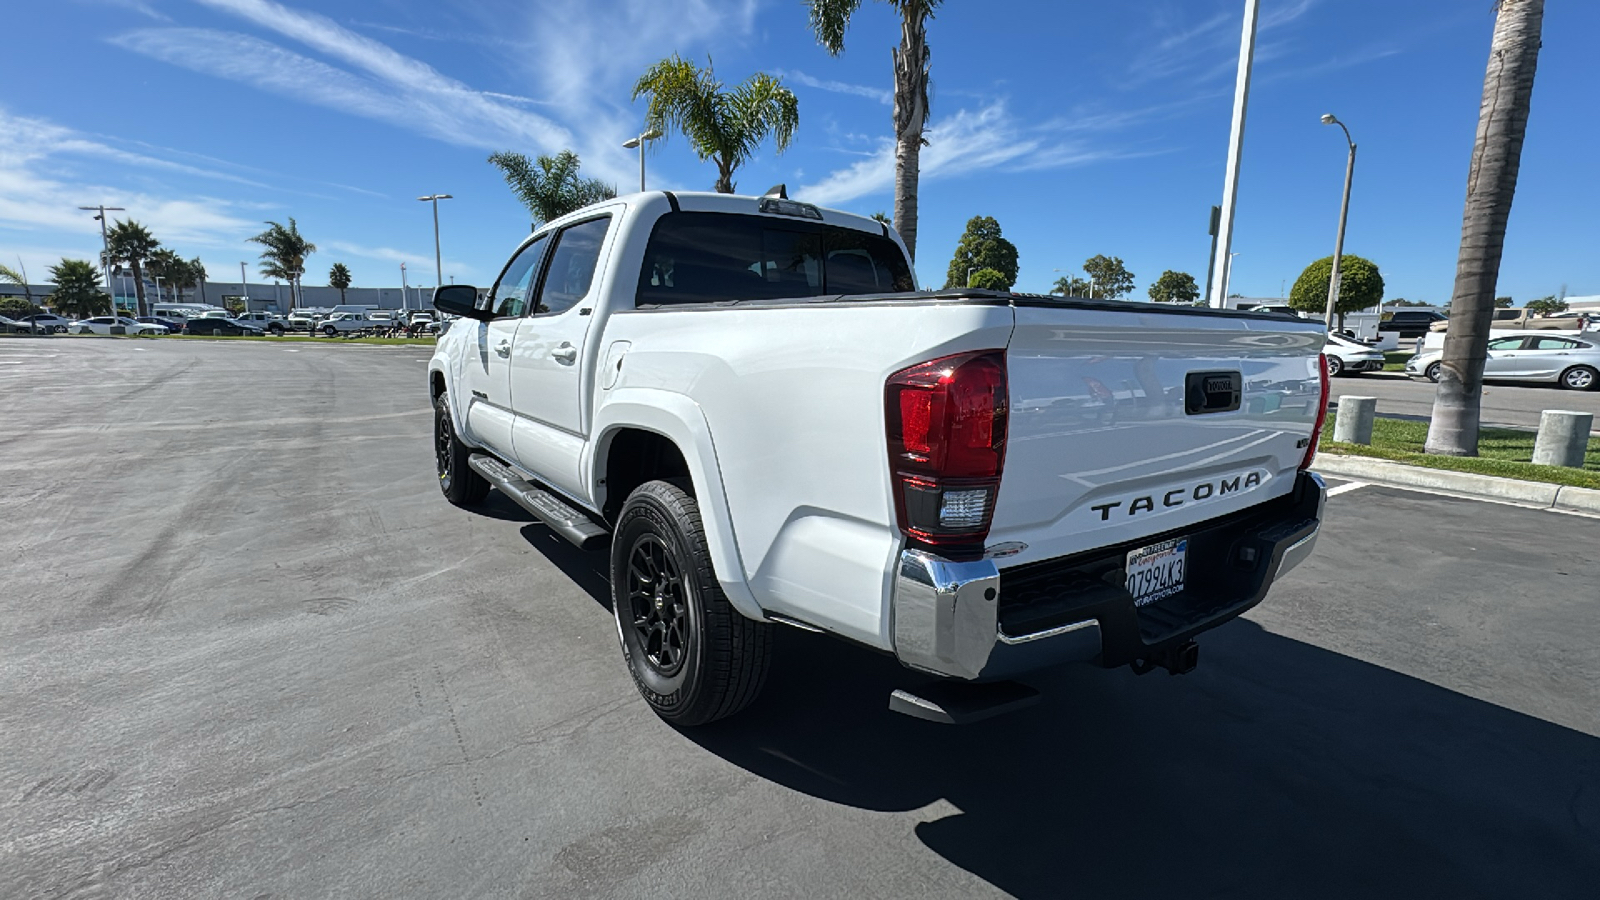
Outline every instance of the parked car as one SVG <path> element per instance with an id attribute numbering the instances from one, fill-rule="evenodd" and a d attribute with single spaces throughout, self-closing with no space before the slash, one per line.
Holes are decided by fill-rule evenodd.
<path id="1" fill-rule="evenodd" d="M 1337 335 L 1329 335 L 1324 351 L 1330 376 L 1351 375 L 1369 371 L 1382 371 L 1385 363 L 1384 354 L 1365 345 Z"/>
<path id="2" fill-rule="evenodd" d="M 74 322 L 70 328 L 73 333 L 109 335 L 113 326 L 120 326 L 126 329 L 126 334 L 143 334 L 154 335 L 167 333 L 165 326 L 141 323 L 132 318 L 126 317 L 98 316 Z"/>
<path id="3" fill-rule="evenodd" d="M 14 320 L 4 316 L 0 316 L 0 333 L 7 334 L 31 334 L 35 333 L 33 325 L 30 323 Z"/>
<path id="4" fill-rule="evenodd" d="M 1434 324 L 1447 322 L 1447 317 L 1437 311 L 1427 310 L 1401 310 L 1393 313 L 1389 319 L 1378 324 L 1378 333 L 1395 332 L 1401 337 L 1412 338 L 1420 337 L 1427 333 Z"/>
<path id="5" fill-rule="evenodd" d="M 437 333 L 441 330 L 437 314 L 432 310 L 418 310 L 411 312 L 406 327 L 409 335 L 414 336 L 421 334 Z"/>
<path id="6" fill-rule="evenodd" d="M 324 318 L 323 314 L 308 310 L 293 310 L 283 322 L 288 331 L 298 331 L 313 332 L 316 325 Z"/>
<path id="7" fill-rule="evenodd" d="M 1320 528 L 1324 483 L 1311 471 L 1329 391 L 1322 322 L 1237 311 L 958 289 L 917 293 L 906 249 L 887 226 L 868 218 L 782 198 L 658 192 L 603 202 L 543 225 L 521 242 L 484 302 L 472 285 L 446 285 L 434 291 L 439 310 L 463 316 L 438 343 L 428 367 L 437 481 L 446 500 L 466 507 L 494 489 L 577 546 L 610 543 L 610 595 L 624 664 L 647 704 L 676 726 L 699 725 L 737 712 L 756 696 L 773 652 L 775 622 L 832 634 L 890 653 L 971 710 L 1013 701 L 1020 685 L 990 684 L 1048 666 L 1081 662 L 1180 675 L 1198 663 L 1196 637 L 1261 603 L 1276 581 L 1309 556 Z M 929 681 L 891 694 L 889 707 L 912 716 L 959 721 Z M 1098 405 L 1095 416 L 1072 422 L 1058 410 L 1076 399 Z"/>
<path id="8" fill-rule="evenodd" d="M 41 313 L 28 316 L 18 321 L 27 323 L 35 329 L 36 333 L 66 333 L 72 320 L 58 315 L 47 313 Z"/>
<path id="9" fill-rule="evenodd" d="M 1600 337 L 1589 335 L 1552 335 L 1541 331 L 1493 337 L 1489 340 L 1483 378 L 1487 381 L 1511 381 L 1535 383 L 1553 383 L 1572 390 L 1593 390 L 1600 386 Z M 1409 376 L 1437 382 L 1440 378 L 1442 347 L 1422 351 L 1407 361 L 1405 372 Z"/>
<path id="10" fill-rule="evenodd" d="M 168 333 L 178 333 L 182 331 L 184 322 L 182 318 L 170 318 L 158 316 L 141 316 L 135 317 L 135 321 L 145 324 L 164 326 L 168 331 Z"/>
<path id="11" fill-rule="evenodd" d="M 392 323 L 387 320 L 375 319 L 365 312 L 335 312 L 316 326 L 316 330 L 329 337 L 372 329 L 389 327 Z"/>
<path id="12" fill-rule="evenodd" d="M 238 322 L 248 324 L 261 329 L 265 332 L 275 336 L 281 336 L 288 330 L 288 326 L 283 317 L 277 314 L 263 311 L 254 311 L 241 314 L 233 318 Z"/>
<path id="13" fill-rule="evenodd" d="M 1551 330 L 1574 331 L 1581 330 L 1580 316 L 1576 314 L 1568 314 L 1560 313 L 1549 316 L 1534 314 L 1523 308 L 1496 308 L 1493 312 L 1490 328 L 1496 330 Z M 1445 332 L 1448 328 L 1448 320 L 1433 323 L 1430 327 L 1431 332 Z"/>
<path id="14" fill-rule="evenodd" d="M 251 324 L 238 322 L 230 319 L 206 316 L 187 319 L 183 330 L 185 334 L 194 335 L 262 336 L 263 331 Z"/>

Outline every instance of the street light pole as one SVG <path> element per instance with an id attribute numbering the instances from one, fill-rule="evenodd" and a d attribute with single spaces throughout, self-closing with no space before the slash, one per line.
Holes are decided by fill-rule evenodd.
<path id="1" fill-rule="evenodd" d="M 248 312 L 249 308 L 249 299 L 246 275 L 246 262 L 240 261 L 241 273 L 241 283 L 242 301 L 245 311 Z"/>
<path id="2" fill-rule="evenodd" d="M 1220 245 L 1213 254 L 1213 263 L 1221 270 L 1217 275 L 1219 282 L 1225 284 L 1228 279 L 1225 255 L 1230 251 L 1233 234 L 1239 171 L 1258 17 L 1259 0 L 1246 0 L 1237 72 L 1227 166 L 1219 223 Z M 1211 307 L 1220 309 L 1225 305 L 1225 290 L 1222 297 L 1215 293 L 1207 299 Z"/>
<path id="3" fill-rule="evenodd" d="M 1349 147 L 1342 202 L 1337 234 L 1325 316 L 1327 329 L 1331 332 L 1334 328 L 1336 307 L 1341 287 L 1342 247 L 1346 225 L 1356 151 L 1357 147 L 1350 135 L 1347 127 L 1332 114 L 1324 114 L 1321 118 L 1322 124 L 1337 124 L 1344 133 Z"/>
<path id="4" fill-rule="evenodd" d="M 454 198 L 449 194 L 435 194 L 416 198 L 420 201 L 432 201 L 436 253 L 436 286 L 442 286 L 442 268 L 440 248 L 438 208 L 438 200 Z"/>
<path id="5" fill-rule="evenodd" d="M 1231 283 L 1232 259 L 1241 253 L 1237 251 L 1231 251 L 1228 255 L 1224 273 L 1222 305 L 1225 309 Z"/>
<path id="6" fill-rule="evenodd" d="M 102 272 L 107 292 L 112 292 L 109 263 L 109 246 L 105 215 L 107 211 L 125 211 L 125 208 L 98 206 L 80 206 L 79 210 L 90 211 L 97 211 L 96 220 L 100 222 L 100 229 L 102 233 L 103 249 L 101 260 L 102 264 Z M 114 297 L 113 298 L 113 317 L 118 314 Z"/>
<path id="7" fill-rule="evenodd" d="M 408 290 L 406 276 L 406 266 L 405 262 L 400 262 L 400 270 L 402 278 L 402 308 L 409 311 L 409 303 Z"/>
<path id="8" fill-rule="evenodd" d="M 645 169 L 645 142 L 660 138 L 663 134 L 659 129 L 651 128 L 634 138 L 623 143 L 623 148 L 628 149 L 638 148 L 639 152 L 640 178 L 640 192 L 644 192 L 646 188 Z"/>

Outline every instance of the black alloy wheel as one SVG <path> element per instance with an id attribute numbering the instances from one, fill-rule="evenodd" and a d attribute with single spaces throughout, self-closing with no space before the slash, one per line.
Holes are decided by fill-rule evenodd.
<path id="1" fill-rule="evenodd" d="M 654 670 L 667 679 L 676 675 L 684 666 L 691 623 L 692 607 L 687 601 L 688 588 L 669 547 L 655 533 L 645 533 L 637 539 L 630 551 L 626 586 L 635 647 Z"/>
<path id="2" fill-rule="evenodd" d="M 470 506 L 483 500 L 489 490 L 490 484 L 466 463 L 471 451 L 457 438 L 449 410 L 446 394 L 442 393 L 435 400 L 435 424 L 434 437 L 437 472 L 442 493 L 451 503 L 461 506 Z"/>

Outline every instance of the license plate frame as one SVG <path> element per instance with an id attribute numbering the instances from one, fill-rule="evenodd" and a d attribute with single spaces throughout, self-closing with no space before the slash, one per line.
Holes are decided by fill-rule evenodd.
<path id="1" fill-rule="evenodd" d="M 1133 598 L 1136 607 L 1142 607 L 1182 592 L 1186 582 L 1188 538 L 1184 536 L 1134 549 L 1126 554 L 1124 570 L 1124 587 Z"/>

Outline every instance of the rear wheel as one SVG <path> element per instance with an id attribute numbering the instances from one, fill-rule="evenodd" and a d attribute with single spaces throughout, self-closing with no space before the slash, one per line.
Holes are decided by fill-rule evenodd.
<path id="1" fill-rule="evenodd" d="M 1440 380 L 1442 368 L 1440 362 L 1434 362 L 1427 367 L 1425 371 L 1425 376 L 1432 382 L 1436 383 Z"/>
<path id="2" fill-rule="evenodd" d="M 1560 377 L 1560 384 L 1565 388 L 1573 390 L 1594 390 L 1600 382 L 1600 374 L 1595 369 L 1585 366 L 1577 366 L 1565 370 Z"/>
<path id="3" fill-rule="evenodd" d="M 275 323 L 268 326 L 268 330 L 271 335 L 275 337 L 281 337 L 285 334 L 285 328 L 281 325 Z"/>
<path id="4" fill-rule="evenodd" d="M 466 463 L 471 451 L 457 439 L 445 392 L 441 392 L 435 399 L 435 448 L 437 472 L 442 493 L 451 503 L 461 506 L 470 506 L 483 500 L 491 485 Z"/>
<path id="5" fill-rule="evenodd" d="M 631 494 L 619 515 L 611 547 L 611 583 L 612 605 L 625 662 L 641 695 L 660 717 L 677 726 L 697 726 L 730 716 L 748 706 L 761 690 L 771 661 L 772 626 L 746 618 L 731 606 L 715 577 L 696 500 L 679 485 L 652 480 Z"/>

